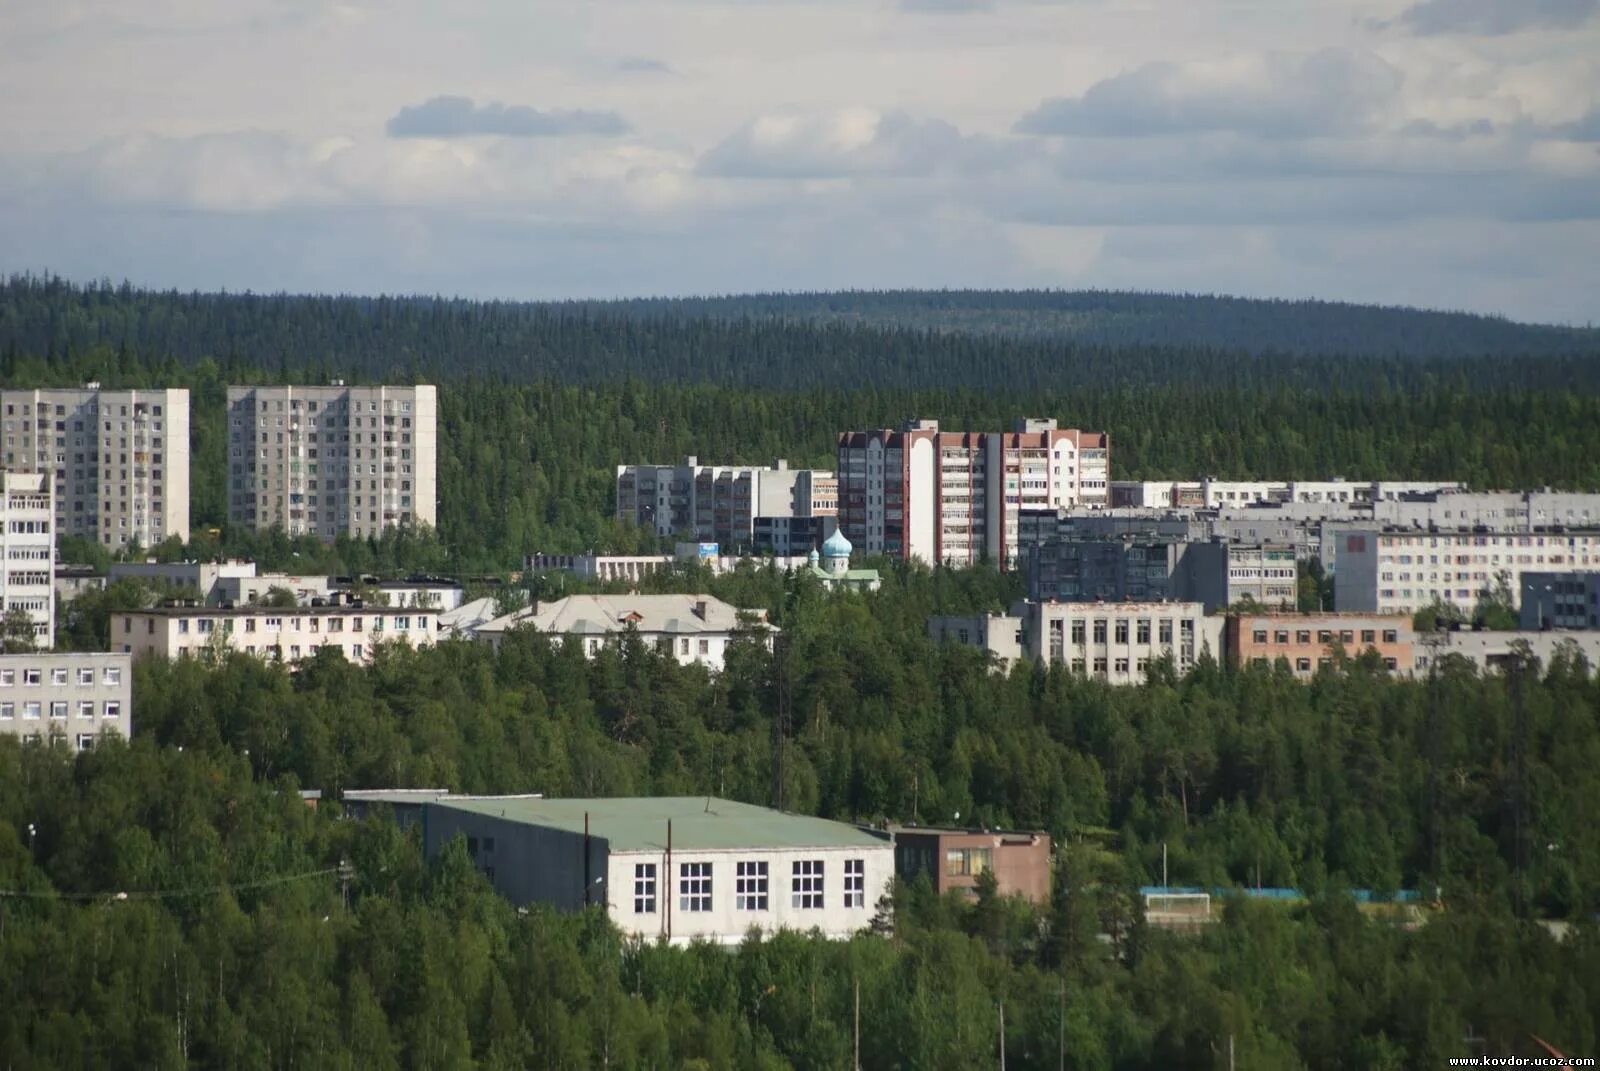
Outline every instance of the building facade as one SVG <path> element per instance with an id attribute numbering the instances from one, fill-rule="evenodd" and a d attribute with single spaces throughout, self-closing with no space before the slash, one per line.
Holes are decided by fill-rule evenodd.
<path id="1" fill-rule="evenodd" d="M 1600 666 L 1600 631 L 1586 630 L 1501 631 L 1460 629 L 1440 633 L 1441 644 L 1434 656 L 1420 643 L 1416 658 L 1416 671 L 1422 673 L 1431 670 L 1434 657 L 1441 660 L 1454 656 L 1470 662 L 1479 672 L 1506 671 L 1524 657 L 1533 658 L 1542 672 L 1557 658 L 1581 659 L 1592 672 Z"/>
<path id="2" fill-rule="evenodd" d="M 114 732 L 128 739 L 133 733 L 130 657 L 125 654 L 93 653 L 23 653 L 0 656 L 0 732 L 40 742 L 58 734 L 78 751 L 91 749 L 103 735 Z"/>
<path id="3" fill-rule="evenodd" d="M 1143 683 L 1152 662 L 1168 657 L 1179 674 L 1189 671 L 1205 654 L 1219 660 L 1224 656 L 1224 618 L 1208 614 L 1200 603 L 1064 603 L 1028 601 L 1014 606 L 1011 614 L 1021 620 L 1024 649 L 1030 658 L 1066 665 L 1074 671 L 1117 684 Z"/>
<path id="4" fill-rule="evenodd" d="M 699 664 L 713 670 L 722 670 L 728 647 L 740 637 L 757 634 L 770 646 L 772 629 L 766 622 L 766 610 L 744 610 L 706 595 L 629 595 L 577 595 L 529 606 L 481 625 L 474 631 L 477 639 L 499 649 L 507 634 L 519 629 L 577 641 L 586 655 L 592 657 L 607 645 L 617 643 L 630 633 L 683 665 Z"/>
<path id="5" fill-rule="evenodd" d="M 424 847 L 432 856 L 458 836 L 464 838 L 470 857 L 500 893 L 516 904 L 546 903 L 566 912 L 601 906 L 623 934 L 651 941 L 738 944 L 753 931 L 817 932 L 828 938 L 845 939 L 868 928 L 895 875 L 894 846 L 889 834 L 711 797 L 571 799 L 444 797 L 421 802 Z"/>
<path id="6" fill-rule="evenodd" d="M 1352 659 L 1373 650 L 1390 672 L 1408 675 L 1415 669 L 1415 638 L 1409 614 L 1384 616 L 1329 613 L 1230 614 L 1227 623 L 1227 650 L 1230 663 L 1236 666 L 1272 666 L 1282 660 L 1297 677 L 1308 681 L 1320 667 L 1331 665 L 1340 651 Z"/>
<path id="7" fill-rule="evenodd" d="M 229 650 L 277 662 L 294 663 L 330 648 L 352 662 L 369 662 L 377 646 L 388 641 L 419 648 L 432 645 L 437 639 L 437 611 L 425 609 L 394 609 L 362 605 L 358 600 L 339 600 L 339 605 L 288 608 L 179 606 L 112 614 L 111 646 L 132 657 L 155 656 L 168 659 L 203 656 L 212 651 Z"/>
<path id="8" fill-rule="evenodd" d="M 183 562 L 113 562 L 109 568 L 108 575 L 110 584 L 125 579 L 136 580 L 153 587 L 214 604 L 222 599 L 221 585 L 227 581 L 247 581 L 256 577 L 256 564 L 252 561 L 231 560 L 222 562 L 187 561 Z"/>
<path id="9" fill-rule="evenodd" d="M 50 477 L 43 473 L 7 472 L 0 474 L 0 546 L 3 550 L 3 571 L 0 575 L 0 610 L 6 613 L 17 611 L 26 613 L 33 626 L 33 646 L 46 649 L 54 645 L 56 593 L 54 571 L 56 513 L 52 501 L 53 486 Z"/>
<path id="10" fill-rule="evenodd" d="M 896 875 L 906 882 L 925 874 L 938 895 L 955 890 L 974 897 L 981 874 L 993 874 L 999 896 L 1018 896 L 1041 906 L 1049 901 L 1051 886 L 1051 838 L 1042 831 L 1012 831 L 905 826 L 893 828 Z"/>
<path id="11" fill-rule="evenodd" d="M 263 531 L 277 526 L 290 536 L 311 535 L 328 542 L 340 536 L 365 539 L 392 528 L 436 525 L 437 391 L 432 385 L 352 387 L 337 383 L 329 386 L 229 387 L 229 522 Z"/>
<path id="12" fill-rule="evenodd" d="M 838 485 L 833 472 L 790 468 L 787 461 L 779 458 L 771 466 L 703 465 L 692 455 L 679 465 L 623 465 L 616 467 L 616 518 L 652 531 L 659 537 L 690 536 L 699 542 L 712 542 L 738 554 L 755 550 L 758 519 L 826 517 L 837 513 Z"/>
<path id="13" fill-rule="evenodd" d="M 7 471 L 46 474 L 53 486 L 56 530 L 61 534 L 92 539 L 106 547 L 152 546 L 170 537 L 189 539 L 189 394 L 187 390 L 103 390 L 94 382 L 81 389 L 0 390 Z"/>
<path id="14" fill-rule="evenodd" d="M 865 553 L 960 567 L 987 560 L 1009 569 L 1017 563 L 1020 519 L 1023 511 L 1084 505 L 1103 506 L 1108 502 L 1110 446 L 1106 433 L 1059 428 L 1055 421 L 1031 418 L 1021 421 L 1013 432 L 943 432 L 936 421 L 916 419 L 897 429 L 844 432 L 838 437 L 839 523 L 846 536 Z"/>
<path id="15" fill-rule="evenodd" d="M 1600 629 L 1600 571 L 1558 572 L 1524 572 L 1521 577 L 1520 624 L 1524 630 L 1558 629 Z"/>
<path id="16" fill-rule="evenodd" d="M 1505 583 L 1514 599 L 1521 591 L 1523 574 L 1600 570 L 1600 529 L 1551 528 L 1530 533 L 1465 529 L 1445 530 L 1382 528 L 1340 531 L 1338 539 L 1338 568 L 1335 586 L 1335 610 L 1388 614 L 1413 613 L 1438 601 L 1471 617 L 1482 594 Z"/>

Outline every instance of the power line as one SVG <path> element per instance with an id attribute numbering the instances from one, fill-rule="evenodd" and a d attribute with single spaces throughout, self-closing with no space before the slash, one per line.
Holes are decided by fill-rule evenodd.
<path id="1" fill-rule="evenodd" d="M 351 869 L 346 865 L 246 882 L 166 890 L 123 890 L 92 893 L 76 893 L 51 890 L 47 891 L 0 889 L 0 898 L 58 900 L 85 902 L 104 901 L 156 900 L 213 894 L 225 891 L 237 891 L 265 887 L 331 875 L 348 878 Z"/>

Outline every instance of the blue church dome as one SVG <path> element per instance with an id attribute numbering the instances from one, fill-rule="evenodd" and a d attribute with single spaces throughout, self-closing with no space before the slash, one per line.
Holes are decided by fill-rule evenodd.
<path id="1" fill-rule="evenodd" d="M 841 530 L 836 529 L 827 539 L 824 543 L 822 549 L 823 557 L 831 559 L 849 559 L 853 550 L 852 544 L 844 535 Z"/>

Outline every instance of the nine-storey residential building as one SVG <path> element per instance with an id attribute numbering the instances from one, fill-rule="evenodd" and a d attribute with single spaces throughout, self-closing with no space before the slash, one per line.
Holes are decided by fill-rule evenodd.
<path id="1" fill-rule="evenodd" d="M 436 388 L 430 385 L 349 387 L 337 382 L 331 386 L 229 387 L 229 519 L 259 530 L 281 527 L 288 535 L 314 535 L 328 542 L 341 535 L 359 538 L 377 535 L 389 528 L 436 525 Z"/>
<path id="2" fill-rule="evenodd" d="M 54 489 L 57 532 L 89 538 L 115 550 L 133 544 L 152 546 L 172 536 L 189 539 L 189 394 L 187 390 L 102 390 L 96 382 L 79 389 L 0 390 L 0 418 L 3 422 L 5 467 L 8 471 L 42 473 L 50 477 Z"/>
<path id="3" fill-rule="evenodd" d="M 34 626 L 34 646 L 39 649 L 53 647 L 55 594 L 53 565 L 55 512 L 52 505 L 52 485 L 50 477 L 43 473 L 0 473 L 0 549 L 3 565 L 0 579 L 0 612 L 19 611 L 27 613 Z"/>
<path id="4" fill-rule="evenodd" d="M 845 432 L 838 437 L 839 526 L 863 552 L 960 567 L 988 559 L 1007 569 L 1017 562 L 1019 518 L 1023 510 L 1106 505 L 1109 482 L 1109 437 L 1104 433 L 1059 428 L 1054 420 L 1025 419 L 1011 432 L 945 432 L 932 420 L 911 421 L 902 428 Z"/>

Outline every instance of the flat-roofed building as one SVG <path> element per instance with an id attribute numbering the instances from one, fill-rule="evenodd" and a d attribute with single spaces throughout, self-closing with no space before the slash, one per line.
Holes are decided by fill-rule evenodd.
<path id="1" fill-rule="evenodd" d="M 1436 657 L 1442 659 L 1452 656 L 1464 658 L 1480 671 L 1503 671 L 1514 665 L 1520 656 L 1534 658 L 1542 669 L 1547 669 L 1555 658 L 1582 659 L 1592 672 L 1600 666 L 1600 631 L 1552 630 L 1539 631 L 1509 630 L 1504 631 L 1459 629 L 1440 633 L 1442 640 Z M 1419 650 L 1416 659 L 1416 669 L 1419 674 L 1432 669 L 1428 650 Z"/>
<path id="2" fill-rule="evenodd" d="M 1019 831 L 902 826 L 893 828 L 896 874 L 906 882 L 925 874 L 938 895 L 955 890 L 974 897 L 981 874 L 992 873 L 1001 896 L 1018 896 L 1036 904 L 1048 903 L 1051 889 L 1051 837 L 1042 831 Z"/>
<path id="3" fill-rule="evenodd" d="M 0 733 L 42 741 L 58 735 L 79 751 L 91 749 L 105 734 L 115 733 L 127 738 L 133 734 L 133 721 L 130 656 L 118 653 L 38 653 L 0 655 Z"/>
<path id="4" fill-rule="evenodd" d="M 55 513 L 52 503 L 53 486 L 48 475 L 32 472 L 6 472 L 0 475 L 0 605 L 0 613 L 25 612 L 33 627 L 32 645 L 37 648 L 51 648 L 54 643 L 56 594 L 54 568 Z"/>
<path id="5" fill-rule="evenodd" d="M 434 527 L 436 523 L 437 392 L 435 386 L 347 386 L 339 382 L 328 386 L 233 386 L 228 388 L 229 521 L 256 530 L 280 528 L 290 536 L 313 535 L 329 543 L 340 536 L 364 539 L 394 528 Z"/>
<path id="6" fill-rule="evenodd" d="M 1271 666 L 1282 660 L 1299 679 L 1310 679 L 1320 667 L 1331 664 L 1339 652 L 1353 659 L 1373 650 L 1391 672 L 1408 675 L 1415 669 L 1415 638 L 1410 615 L 1373 615 L 1326 613 L 1230 614 L 1227 626 L 1227 646 L 1230 663 L 1240 666 L 1256 665 Z"/>
<path id="7" fill-rule="evenodd" d="M 96 382 L 79 389 L 0 390 L 0 418 L 5 436 L 4 467 L 9 471 L 43 473 L 52 480 L 58 533 L 86 538 L 117 550 L 134 544 L 150 547 L 172 537 L 189 539 L 189 392 L 185 390 L 102 390 Z"/>
<path id="8" fill-rule="evenodd" d="M 113 562 L 108 571 L 109 583 L 131 579 L 211 604 L 221 601 L 223 594 L 218 585 L 225 581 L 246 581 L 256 577 L 256 564 L 252 561 L 231 560 L 219 562 L 185 561 L 179 562 Z"/>
<path id="9" fill-rule="evenodd" d="M 1116 684 L 1144 683 L 1152 661 L 1169 658 L 1178 674 L 1186 673 L 1205 655 L 1220 660 L 1224 655 L 1224 618 L 1206 613 L 1204 605 L 1194 602 L 1061 603 L 1027 601 L 1012 607 L 1012 615 L 1022 620 L 1024 649 L 1032 659 L 1063 664 L 1076 671 Z"/>
<path id="10" fill-rule="evenodd" d="M 1600 570 L 1600 528 L 1568 528 L 1557 526 L 1533 531 L 1496 531 L 1485 529 L 1445 529 L 1377 528 L 1342 530 L 1338 536 L 1338 567 L 1335 588 L 1335 610 L 1384 613 L 1413 613 L 1438 601 L 1471 617 L 1481 596 L 1504 580 L 1514 599 L 1521 591 L 1523 574 Z"/>
<path id="11" fill-rule="evenodd" d="M 1001 666 L 1008 669 L 1024 656 L 1023 639 L 1023 624 L 1020 617 L 998 614 L 980 614 L 976 615 L 943 615 L 930 617 L 928 621 L 928 637 L 935 643 L 972 647 L 984 651 L 998 660 Z"/>
<path id="12" fill-rule="evenodd" d="M 739 943 L 751 932 L 814 931 L 828 938 L 844 939 L 869 928 L 895 873 L 894 845 L 888 833 L 712 797 L 574 799 L 445 797 L 421 801 L 425 850 L 432 856 L 460 835 L 475 864 L 500 893 L 517 905 L 543 903 L 568 912 L 599 905 L 623 934 L 651 941 Z"/>
<path id="13" fill-rule="evenodd" d="M 1600 570 L 1565 572 L 1525 572 L 1521 578 L 1520 623 L 1523 629 L 1532 630 L 1551 629 L 1570 629 L 1587 630 L 1600 629 Z"/>
<path id="14" fill-rule="evenodd" d="M 154 656 L 170 659 L 205 656 L 212 651 L 230 650 L 273 661 L 294 663 L 329 648 L 352 662 L 369 662 L 377 645 L 387 642 L 422 648 L 437 642 L 437 612 L 432 610 L 387 608 L 362 604 L 359 600 L 337 600 L 337 605 L 295 608 L 176 606 L 111 614 L 111 646 L 134 657 Z"/>

